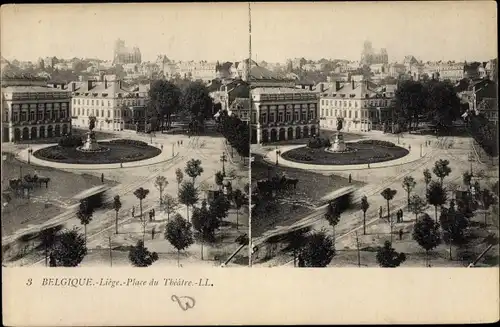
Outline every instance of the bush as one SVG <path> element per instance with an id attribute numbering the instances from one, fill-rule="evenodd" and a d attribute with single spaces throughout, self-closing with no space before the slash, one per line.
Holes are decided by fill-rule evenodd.
<path id="1" fill-rule="evenodd" d="M 311 138 L 308 142 L 307 146 L 310 148 L 319 148 L 330 147 L 331 145 L 331 143 L 329 139 L 328 138 L 314 137 L 316 138 Z"/>
<path id="2" fill-rule="evenodd" d="M 148 147 L 148 145 L 146 142 L 128 139 L 119 139 L 117 140 L 112 140 L 108 142 L 111 144 L 119 144 L 135 146 L 140 147 Z"/>
<path id="3" fill-rule="evenodd" d="M 364 144 L 376 145 L 386 147 L 395 147 L 395 144 L 391 142 L 387 141 L 379 140 L 361 140 L 355 143 Z"/>
<path id="4" fill-rule="evenodd" d="M 65 136 L 60 139 L 59 140 L 58 145 L 62 147 L 75 147 L 82 146 L 83 144 L 83 142 L 80 136 L 75 135 L 71 135 L 69 136 Z"/>

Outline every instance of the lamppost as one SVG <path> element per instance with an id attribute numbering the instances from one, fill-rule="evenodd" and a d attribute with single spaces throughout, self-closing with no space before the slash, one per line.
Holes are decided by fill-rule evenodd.
<path id="1" fill-rule="evenodd" d="M 470 174 L 473 175 L 473 162 L 475 161 L 474 156 L 475 155 L 471 152 L 470 151 L 468 158 L 469 163 L 470 161 Z"/>
<path id="2" fill-rule="evenodd" d="M 423 153 L 422 155 L 423 145 L 421 142 L 420 147 L 420 157 L 422 157 Z"/>
<path id="3" fill-rule="evenodd" d="M 224 177 L 225 175 L 225 163 L 227 160 L 225 152 L 223 152 L 222 156 L 221 154 L 220 160 L 222 163 L 222 173 Z"/>
<path id="4" fill-rule="evenodd" d="M 277 149 L 279 150 L 276 150 L 276 167 L 278 164 L 278 159 L 281 154 L 281 150 Z"/>
<path id="5" fill-rule="evenodd" d="M 30 156 L 31 156 L 33 152 L 33 148 L 32 150 L 31 145 L 28 150 L 28 164 L 30 164 Z"/>
<path id="6" fill-rule="evenodd" d="M 172 143 L 172 157 L 174 157 L 174 149 L 175 143 Z"/>

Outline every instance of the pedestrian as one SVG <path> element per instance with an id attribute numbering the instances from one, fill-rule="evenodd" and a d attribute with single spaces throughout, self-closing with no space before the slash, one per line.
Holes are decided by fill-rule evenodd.
<path id="1" fill-rule="evenodd" d="M 350 184 L 352 182 L 352 178 L 351 173 L 350 172 L 348 179 Z"/>
<path id="2" fill-rule="evenodd" d="M 155 219 L 155 210 L 153 207 L 152 212 L 153 222 Z"/>
<path id="3" fill-rule="evenodd" d="M 404 214 L 402 209 L 400 209 L 400 222 L 403 222 L 403 214 Z"/>
<path id="4" fill-rule="evenodd" d="M 123 164 L 124 163 L 120 162 L 120 168 L 123 168 Z"/>
<path id="5" fill-rule="evenodd" d="M 161 151 L 163 151 L 163 143 L 161 146 Z"/>
<path id="6" fill-rule="evenodd" d="M 408 145 L 409 150 L 411 150 L 411 145 Z"/>
<path id="7" fill-rule="evenodd" d="M 101 182 L 104 183 L 104 175 L 102 172 L 101 177 Z"/>
<path id="8" fill-rule="evenodd" d="M 396 217 L 397 215 L 397 223 L 400 223 L 401 215 L 400 216 L 400 212 L 398 209 L 397 213 Z"/>
<path id="9" fill-rule="evenodd" d="M 149 216 L 149 221 L 152 222 L 152 216 L 153 218 L 152 210 L 151 210 L 148 212 Z"/>
<path id="10" fill-rule="evenodd" d="M 399 229 L 399 240 L 402 240 L 403 232 L 403 230 L 401 229 Z"/>
<path id="11" fill-rule="evenodd" d="M 383 210 L 382 206 L 380 206 L 379 209 L 379 218 L 381 219 L 382 218 Z"/>
<path id="12" fill-rule="evenodd" d="M 370 167 L 370 163 L 368 163 L 368 170 Z"/>
<path id="13" fill-rule="evenodd" d="M 135 217 L 135 206 L 133 206 L 132 209 L 132 217 Z"/>
<path id="14" fill-rule="evenodd" d="M 153 238 L 154 240 L 155 232 L 155 227 L 153 227 L 151 231 L 152 240 Z"/>

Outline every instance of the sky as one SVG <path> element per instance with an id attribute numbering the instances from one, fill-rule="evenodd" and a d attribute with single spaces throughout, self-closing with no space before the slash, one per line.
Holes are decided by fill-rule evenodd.
<path id="1" fill-rule="evenodd" d="M 364 41 L 370 40 L 375 49 L 386 48 L 391 62 L 400 61 L 408 54 L 424 61 L 443 60 L 487 60 L 497 56 L 496 4 L 492 1 L 426 2 L 415 2 L 343 3 L 337 2 L 251 3 L 252 39 L 252 58 L 258 61 L 285 62 L 287 58 L 303 57 L 307 59 L 317 60 L 323 58 L 359 60 Z M 128 47 L 139 46 L 144 61 L 153 60 L 161 53 L 174 60 L 236 61 L 248 57 L 248 3 L 171 3 L 167 4 L 131 4 L 13 5 L 1 6 L 1 53 L 5 59 L 32 60 L 46 56 L 112 59 L 115 39 L 122 38 Z"/>

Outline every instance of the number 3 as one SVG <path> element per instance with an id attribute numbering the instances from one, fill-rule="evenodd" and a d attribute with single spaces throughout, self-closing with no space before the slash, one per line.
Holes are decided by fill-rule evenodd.
<path id="1" fill-rule="evenodd" d="M 32 280 L 33 279 L 29 278 L 26 284 L 27 286 L 31 286 L 32 284 Z"/>

